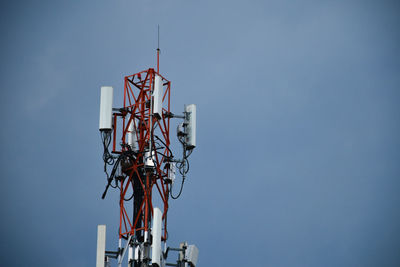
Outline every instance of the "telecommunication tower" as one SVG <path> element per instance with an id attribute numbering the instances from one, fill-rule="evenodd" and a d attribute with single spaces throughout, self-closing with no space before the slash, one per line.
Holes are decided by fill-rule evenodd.
<path id="1" fill-rule="evenodd" d="M 123 107 L 113 109 L 113 88 L 109 86 L 101 87 L 99 128 L 104 150 L 103 156 L 104 168 L 107 178 L 106 187 L 102 197 L 104 199 L 110 187 L 118 190 L 120 195 L 119 204 L 119 232 L 118 249 L 114 251 L 105 251 L 105 225 L 98 225 L 97 258 L 97 267 L 110 266 L 110 259 L 115 258 L 120 267 L 128 251 L 127 261 L 129 267 L 162 266 L 195 267 L 197 263 L 198 251 L 197 246 L 181 243 L 179 248 L 167 247 L 166 242 L 168 238 L 167 223 L 168 201 L 170 197 L 175 199 L 180 196 L 189 167 L 188 158 L 196 146 L 196 104 L 185 105 L 183 115 L 176 115 L 171 112 L 171 82 L 164 77 L 159 71 L 159 60 L 160 50 L 158 46 L 157 51 L 157 69 L 150 68 L 124 78 Z M 174 118 L 183 119 L 177 130 L 177 137 L 182 146 L 182 155 L 176 158 L 173 153 L 170 140 L 170 121 Z M 179 251 L 179 257 L 176 263 L 166 263 L 167 258 L 170 251 Z M 180 173 L 182 178 L 177 195 L 172 194 L 176 174 Z M 160 207 L 153 206 L 154 202 L 159 202 Z"/>

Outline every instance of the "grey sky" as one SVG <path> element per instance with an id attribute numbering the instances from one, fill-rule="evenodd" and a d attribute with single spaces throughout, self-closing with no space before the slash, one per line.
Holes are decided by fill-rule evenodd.
<path id="1" fill-rule="evenodd" d="M 157 24 L 161 25 L 161 71 L 172 83 L 172 104 L 174 113 L 182 112 L 184 103 L 196 103 L 198 110 L 198 146 L 191 157 L 191 169 L 181 199 L 170 202 L 169 221 L 169 245 L 173 246 L 184 240 L 194 243 L 200 248 L 199 266 L 400 266 L 399 162 L 400 38 L 400 5 L 395 1 L 117 1 L 19 1 L 0 4 L 1 63 L 0 67 L 2 128 L 0 153 L 2 169 L 0 193 L 1 208 L 0 257 L 3 266 L 95 266 L 96 224 L 108 224 L 107 249 L 113 249 L 117 246 L 118 196 L 114 190 L 105 200 L 99 199 L 105 186 L 105 177 L 102 172 L 101 143 L 98 131 L 99 94 L 101 85 L 112 85 L 117 91 L 122 89 L 124 76 L 155 66 Z M 115 95 L 114 106 L 121 105 L 122 90 Z"/>

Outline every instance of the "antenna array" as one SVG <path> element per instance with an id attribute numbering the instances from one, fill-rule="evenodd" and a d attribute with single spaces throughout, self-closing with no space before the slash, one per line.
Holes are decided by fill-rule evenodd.
<path id="1" fill-rule="evenodd" d="M 168 201 L 170 197 L 175 199 L 180 196 L 189 166 L 188 159 L 196 145 L 196 108 L 194 104 L 186 105 L 183 115 L 175 115 L 170 111 L 171 95 L 171 82 L 159 73 L 159 46 L 157 52 L 157 71 L 152 68 L 124 77 L 124 91 L 123 106 L 119 108 L 112 108 L 113 100 L 113 87 L 101 87 L 100 116 L 100 122 L 99 126 L 104 150 L 103 154 L 104 168 L 107 178 L 107 183 L 102 198 L 104 199 L 110 187 L 118 190 L 120 195 L 119 206 L 119 243 L 117 251 L 102 251 L 103 245 L 98 245 L 98 249 L 97 266 L 108 266 L 110 258 L 117 258 L 118 266 L 122 266 L 122 262 L 128 250 L 128 265 L 135 267 L 172 265 L 165 262 L 169 251 L 179 251 L 179 260 L 172 266 L 196 266 L 198 251 L 197 247 L 182 243 L 180 248 L 166 248 L 166 242 L 168 238 L 167 223 Z M 172 151 L 170 139 L 170 127 L 172 118 L 184 119 L 178 127 L 178 139 L 182 145 L 182 158 L 176 158 Z M 177 168 L 182 177 L 182 181 L 178 195 L 174 196 L 172 190 Z M 99 242 L 105 242 L 105 227 L 99 227 Z M 153 206 L 157 198 L 161 207 Z M 164 243 L 164 252 L 160 247 Z M 103 256 L 104 262 L 100 260 Z"/>

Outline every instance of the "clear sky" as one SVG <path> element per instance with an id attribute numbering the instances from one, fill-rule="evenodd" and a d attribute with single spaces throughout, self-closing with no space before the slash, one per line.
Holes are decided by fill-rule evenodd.
<path id="1" fill-rule="evenodd" d="M 154 66 L 157 41 L 157 23 L 161 28 L 161 71 L 172 83 L 172 108 L 175 113 L 182 112 L 184 104 L 196 103 L 198 118 L 198 146 L 191 157 L 191 169 L 181 199 L 170 201 L 168 245 L 175 246 L 186 239 L 200 248 L 199 266 L 300 266 L 308 267 L 331 266 L 400 266 L 400 111 L 400 6 L 398 1 L 280 1 L 101 0 L 97 1 L 1 1 L 0 8 L 1 149 L 0 224 L 0 258 L 2 266 L 95 266 L 97 224 L 107 224 L 107 249 L 112 250 L 117 247 L 118 194 L 114 191 L 101 201 L 106 181 L 102 169 L 102 150 L 98 127 L 100 85 L 111 85 L 116 89 L 114 106 L 121 105 L 123 77 Z"/>

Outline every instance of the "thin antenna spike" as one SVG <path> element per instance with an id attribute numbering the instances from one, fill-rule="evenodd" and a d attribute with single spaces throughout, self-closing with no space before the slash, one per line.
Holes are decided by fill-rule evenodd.
<path id="1" fill-rule="evenodd" d="M 159 35 L 160 31 L 160 27 L 158 23 L 158 40 L 157 55 L 157 73 L 159 73 L 159 58 L 160 50 L 159 46 L 160 40 L 160 33 Z"/>
<path id="2" fill-rule="evenodd" d="M 158 48 L 157 48 L 159 51 L 160 41 L 160 34 L 159 36 L 160 31 L 160 27 L 158 24 Z"/>

